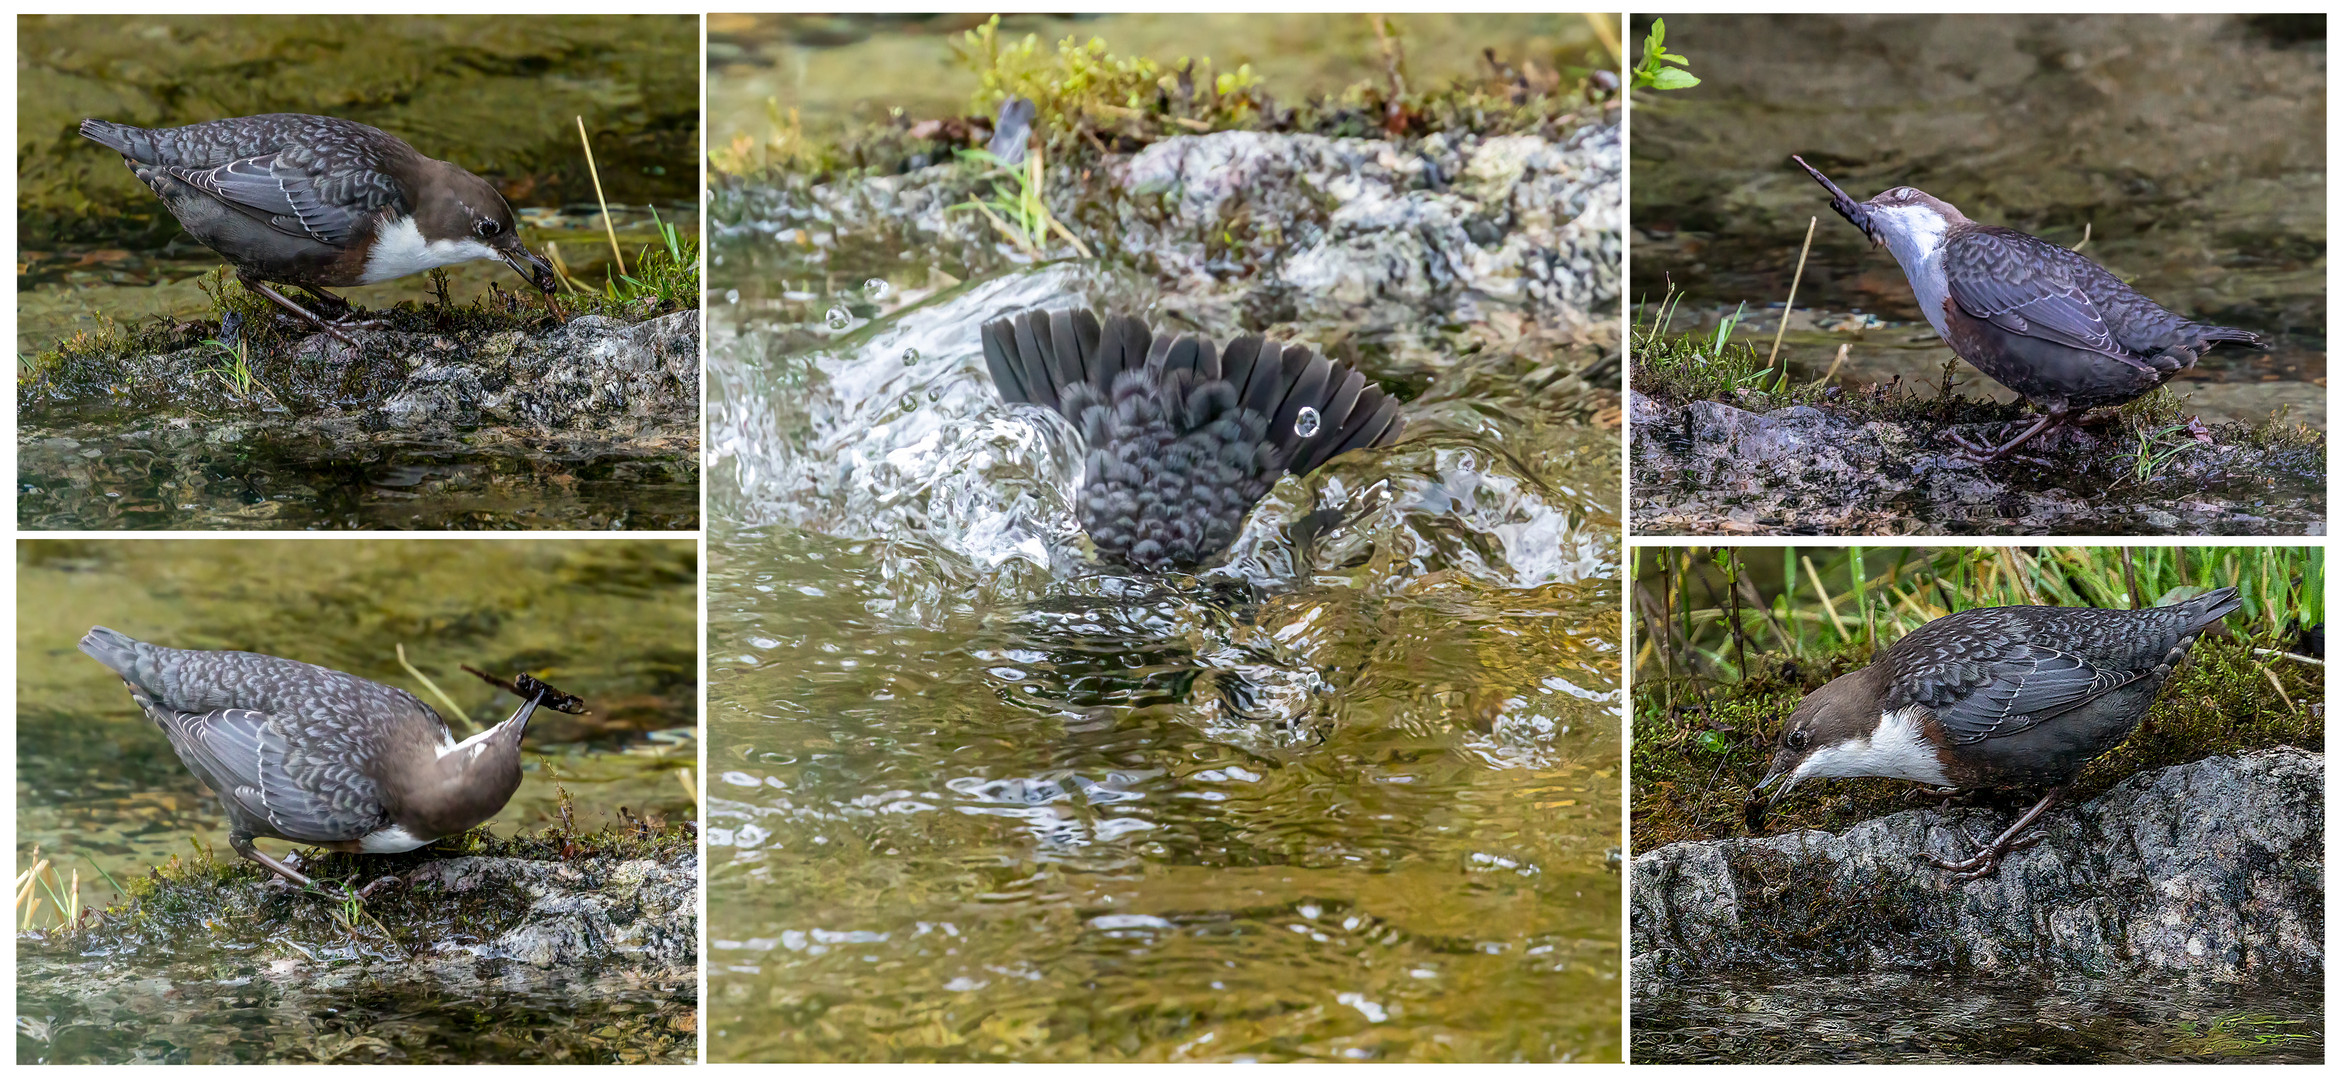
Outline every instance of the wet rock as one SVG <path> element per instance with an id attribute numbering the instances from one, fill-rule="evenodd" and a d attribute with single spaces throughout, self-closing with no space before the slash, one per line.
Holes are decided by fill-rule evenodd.
<path id="1" fill-rule="evenodd" d="M 562 860 L 510 856 L 392 857 L 365 865 L 365 873 L 404 871 L 401 884 L 370 897 L 355 933 L 330 918 L 340 905 L 329 897 L 294 892 L 240 870 L 160 887 L 139 916 L 114 911 L 74 936 L 23 934 L 16 944 L 20 1050 L 47 1061 L 146 1061 L 156 1040 L 193 1036 L 164 1061 L 691 1060 L 696 1045 L 698 861 L 687 836 L 651 851 L 599 851 Z M 237 1013 L 258 1007 L 278 1017 L 317 1017 L 319 1039 L 310 1044 L 239 1045 Z M 394 1037 L 421 1015 L 465 1012 L 519 1020 L 511 1030 L 461 1040 L 435 1034 L 427 1043 Z M 328 1017 L 393 1034 L 379 1045 L 343 1044 Z"/>
<path id="2" fill-rule="evenodd" d="M 2048 816 L 2040 844 L 2010 856 L 1995 876 L 1963 882 L 1913 858 L 1920 852 L 1961 858 L 1972 848 L 1965 834 L 1993 836 L 2013 821 L 2014 811 L 1910 811 L 1864 822 L 1839 835 L 1820 832 L 1670 845 L 1635 857 L 1632 893 L 1632 961 L 1635 990 L 1657 992 L 1716 971 L 1792 969 L 1804 974 L 1947 972 L 1993 975 L 2177 976 L 2211 984 L 2323 978 L 2323 755 L 2283 746 L 2238 757 L 2219 757 L 2132 776 L 2098 799 Z"/>
<path id="3" fill-rule="evenodd" d="M 1616 126 L 1590 123 L 1563 136 L 1435 134 L 1413 142 L 1238 131 L 1166 138 L 1134 154 L 1106 154 L 1091 168 L 1051 167 L 1048 204 L 1108 264 L 1135 266 L 1148 281 L 1132 298 L 1187 326 L 1300 327 L 1327 346 L 1322 328 L 1386 345 L 1408 367 L 1449 368 L 1458 357 L 1491 348 L 1545 358 L 1574 345 L 1614 356 L 1622 237 L 1621 142 Z M 826 250 L 845 242 L 919 252 L 932 265 L 957 267 L 969 277 L 1027 259 L 965 202 L 990 195 L 989 180 L 963 166 L 947 164 L 904 174 L 805 186 L 751 186 L 734 179 L 718 192 L 711 218 L 719 235 L 769 237 L 782 250 Z M 1071 246 L 1051 237 L 1046 255 L 1073 256 Z M 1598 357 L 1569 357 L 1572 370 L 1598 367 Z M 1599 383 L 1614 387 L 1615 369 L 1602 367 Z"/>
<path id="4" fill-rule="evenodd" d="M 238 415 L 247 428 L 280 432 L 393 429 L 409 433 L 432 425 L 475 426 L 484 412 L 502 418 L 501 425 L 544 432 L 591 432 L 613 441 L 696 429 L 699 388 L 699 313 L 693 309 L 634 323 L 599 315 L 580 316 L 540 335 L 508 331 L 480 335 L 461 347 L 439 333 L 359 331 L 357 350 L 317 333 L 300 339 L 289 356 L 254 355 L 255 390 L 240 395 L 215 373 L 224 361 L 216 348 L 199 347 L 152 355 L 70 357 L 19 384 L 20 407 L 34 422 L 100 407 L 152 417 Z"/>
<path id="5" fill-rule="evenodd" d="M 2324 528 L 2322 447 L 2312 440 L 2275 449 L 2254 445 L 2245 429 L 2232 425 L 2215 430 L 2213 445 L 2190 444 L 2160 465 L 2148 481 L 2125 475 L 2137 451 L 2111 424 L 2070 430 L 2047 448 L 2049 464 L 2013 458 L 1983 465 L 1954 454 L 1953 430 L 1973 441 L 2000 438 L 2004 425 L 1863 419 L 1849 410 L 1802 405 L 1757 412 L 1710 400 L 1673 405 L 1630 393 L 1636 529 L 1661 534 L 1753 533 L 1846 535 L 1947 534 L 2089 534 L 2322 535 Z"/>
<path id="6" fill-rule="evenodd" d="M 1119 210 L 1124 245 L 1143 254 L 1170 290 L 1192 305 L 1232 290 L 1266 290 L 1286 297 L 1299 317 L 1333 320 L 1362 316 L 1361 333 L 1386 332 L 1425 320 L 1478 321 L 1488 305 L 1510 306 L 1549 320 L 1582 325 L 1607 314 L 1617 297 L 1620 256 L 1620 154 L 1617 128 L 1594 125 L 1558 143 L 1533 135 L 1451 140 L 1440 134 L 1407 148 L 1386 141 L 1232 131 L 1163 140 L 1108 171 L 1131 197 Z M 1442 191 L 1437 176 L 1458 178 Z"/>
<path id="7" fill-rule="evenodd" d="M 223 356 L 210 347 L 122 357 L 73 356 L 20 383 L 19 522 L 35 528 L 233 527 L 289 488 L 344 489 L 343 498 L 301 499 L 299 522 L 270 516 L 276 527 L 373 527 L 695 528 L 700 384 L 698 311 L 691 309 L 636 323 L 590 314 L 543 333 L 360 331 L 355 351 L 319 333 L 300 339 L 281 357 L 254 352 L 255 389 L 239 395 L 215 373 Z"/>

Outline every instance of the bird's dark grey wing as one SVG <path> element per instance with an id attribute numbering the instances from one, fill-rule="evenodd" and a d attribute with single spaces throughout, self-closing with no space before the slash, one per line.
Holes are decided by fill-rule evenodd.
<path id="1" fill-rule="evenodd" d="M 382 824 L 378 786 L 347 762 L 317 753 L 286 736 L 287 726 L 266 713 L 245 709 L 224 709 L 202 713 L 177 713 L 158 716 L 173 744 L 192 771 L 251 818 L 267 821 L 282 838 L 321 844 L 356 839 Z M 319 791 L 334 791 L 334 796 L 320 796 Z"/>
<path id="2" fill-rule="evenodd" d="M 392 176 L 369 169 L 321 171 L 299 151 L 288 151 L 237 159 L 209 167 L 165 166 L 168 175 L 263 218 L 282 231 L 338 246 L 349 242 L 362 221 L 384 207 L 402 206 L 399 188 Z"/>
<path id="3" fill-rule="evenodd" d="M 2080 657 L 2032 643 L 2015 654 L 1981 666 L 1981 682 L 1932 710 L 1954 743 L 1971 743 L 2016 734 L 2151 674 L 2151 669 L 2136 671 L 2111 671 L 2095 668 Z"/>
<path id="4" fill-rule="evenodd" d="M 1961 236 L 1943 250 L 1943 265 L 1951 297 L 1971 316 L 1988 321 L 2012 333 L 2041 338 L 2071 347 L 2094 352 L 2150 372 L 2155 370 L 2132 354 L 2116 337 L 2105 316 L 2083 286 L 2094 266 L 2067 249 L 2012 230 L 1981 228 Z"/>

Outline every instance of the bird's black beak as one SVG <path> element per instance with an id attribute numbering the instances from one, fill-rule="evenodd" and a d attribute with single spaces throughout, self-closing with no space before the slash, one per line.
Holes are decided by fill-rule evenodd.
<path id="1" fill-rule="evenodd" d="M 1792 159 L 1830 193 L 1832 208 L 1862 231 L 1874 244 L 1882 241 L 1872 224 L 1872 217 L 1866 205 L 1854 199 L 1818 170 L 1807 163 L 1799 155 L 1791 155 Z"/>
<path id="2" fill-rule="evenodd" d="M 549 295 L 557 290 L 557 282 L 552 265 L 548 260 L 516 242 L 511 246 L 497 248 L 498 257 L 542 292 Z"/>
<path id="3" fill-rule="evenodd" d="M 1784 771 L 1775 766 L 1751 789 L 1744 805 L 1744 814 L 1747 826 L 1751 834 L 1761 832 L 1771 805 L 1787 794 L 1788 790 L 1794 786 L 1793 781 L 1783 785 L 1781 789 L 1769 795 L 1764 794 L 1765 789 L 1783 779 Z"/>

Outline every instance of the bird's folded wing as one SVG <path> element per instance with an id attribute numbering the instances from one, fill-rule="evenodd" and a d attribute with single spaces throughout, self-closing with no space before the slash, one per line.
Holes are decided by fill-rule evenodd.
<path id="1" fill-rule="evenodd" d="M 323 764 L 323 770 L 341 775 L 308 778 L 312 783 L 297 782 L 294 772 L 314 769 L 297 747 L 292 746 L 269 714 L 247 709 L 225 709 L 202 713 L 177 713 L 164 721 L 175 730 L 174 743 L 188 763 L 251 817 L 268 821 L 283 838 L 319 843 L 356 839 L 373 826 L 369 814 L 351 814 L 316 793 L 327 786 L 367 802 L 375 785 L 345 765 Z M 320 779 L 331 779 L 331 785 L 315 783 Z"/>
<path id="2" fill-rule="evenodd" d="M 2145 676 L 2145 672 L 2105 671 L 2093 667 L 2078 656 L 2034 644 L 2018 653 L 1978 666 L 1980 685 L 1933 711 L 1954 743 L 1969 743 L 2016 734 L 2078 707 Z"/>
<path id="3" fill-rule="evenodd" d="M 209 194 L 265 218 L 277 229 L 337 246 L 349 243 L 363 220 L 377 210 L 397 203 L 397 184 L 387 175 L 364 169 L 327 178 L 285 152 L 236 159 L 211 167 L 169 166 L 168 174 Z"/>
<path id="4" fill-rule="evenodd" d="M 1970 315 L 1990 322 L 2007 331 L 2097 353 L 2149 372 L 2155 370 L 2123 347 L 2110 330 L 2103 313 L 2081 285 L 2081 272 L 2069 263 L 2080 258 L 2060 247 L 2023 234 L 1981 231 L 1946 247 L 1943 264 L 1951 297 Z"/>

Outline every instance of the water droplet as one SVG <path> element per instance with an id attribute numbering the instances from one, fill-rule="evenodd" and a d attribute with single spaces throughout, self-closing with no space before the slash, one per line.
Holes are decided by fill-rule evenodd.
<path id="1" fill-rule="evenodd" d="M 1321 417 L 1317 408 L 1304 406 L 1298 411 L 1294 424 L 1294 433 L 1300 437 L 1305 438 L 1313 436 L 1319 431 L 1321 424 Z"/>
<path id="2" fill-rule="evenodd" d="M 902 362 L 907 366 L 916 364 L 920 360 L 920 355 L 917 349 L 913 348 L 906 348 L 902 355 Z"/>
<path id="3" fill-rule="evenodd" d="M 916 401 L 914 396 L 907 395 L 900 400 L 900 405 L 901 411 L 908 413 L 914 411 L 916 407 Z"/>
<path id="4" fill-rule="evenodd" d="M 891 284 L 883 278 L 872 278 L 865 281 L 863 288 L 864 293 L 872 300 L 883 300 L 891 291 Z"/>
<path id="5" fill-rule="evenodd" d="M 738 304 L 740 292 L 736 289 L 728 289 L 725 294 L 726 304 Z"/>
<path id="6" fill-rule="evenodd" d="M 851 322 L 851 316 L 847 309 L 841 306 L 831 308 L 826 314 L 826 324 L 831 330 L 841 331 L 847 328 Z"/>

